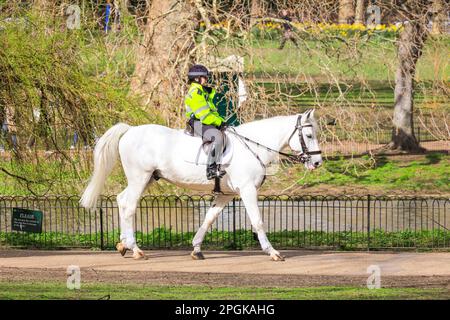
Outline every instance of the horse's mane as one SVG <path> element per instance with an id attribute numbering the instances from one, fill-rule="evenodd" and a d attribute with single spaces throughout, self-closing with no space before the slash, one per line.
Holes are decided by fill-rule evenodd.
<path id="1" fill-rule="evenodd" d="M 295 114 L 297 115 L 281 116 L 277 116 L 268 118 L 260 119 L 249 122 L 243 123 L 236 127 L 237 130 L 242 129 L 244 130 L 250 127 L 253 128 L 264 125 L 265 126 L 270 124 L 270 122 L 274 122 L 279 120 L 281 119 L 285 119 L 291 117 L 301 115 L 299 114 Z M 313 117 L 311 117 L 307 119 L 307 123 L 308 122 L 314 126 L 315 132 L 318 132 L 319 128 L 316 119 Z"/>
<path id="2" fill-rule="evenodd" d="M 274 122 L 279 120 L 283 118 L 287 118 L 290 116 L 274 116 L 276 117 L 265 118 L 252 121 L 241 124 L 235 128 L 237 128 L 244 129 L 250 127 L 256 127 L 260 125 L 266 125 L 271 123 L 269 122 Z"/>

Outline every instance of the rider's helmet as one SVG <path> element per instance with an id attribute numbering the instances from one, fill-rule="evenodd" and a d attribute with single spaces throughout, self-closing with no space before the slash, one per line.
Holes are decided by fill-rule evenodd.
<path id="1" fill-rule="evenodd" d="M 194 80 L 195 78 L 203 76 L 208 78 L 210 74 L 208 70 L 205 66 L 198 64 L 194 65 L 189 69 L 188 75 L 188 79 L 190 80 Z"/>

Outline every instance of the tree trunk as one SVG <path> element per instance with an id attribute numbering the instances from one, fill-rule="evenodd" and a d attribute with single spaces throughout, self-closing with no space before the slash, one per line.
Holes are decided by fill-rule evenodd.
<path id="1" fill-rule="evenodd" d="M 137 52 L 137 60 L 135 73 L 132 83 L 132 90 L 136 93 L 143 95 L 145 99 L 144 104 L 147 105 L 151 104 L 159 109 L 169 125 L 180 120 L 184 111 L 180 107 L 186 84 L 187 72 L 195 46 L 194 39 L 195 16 L 196 10 L 188 1 L 166 0 L 164 1 L 152 1 L 149 11 L 147 24 L 144 31 L 144 39 Z"/>
<path id="2" fill-rule="evenodd" d="M 47 0 L 33 0 L 33 8 L 38 12 L 40 16 L 44 16 L 46 14 L 50 13 L 51 10 L 54 5 L 52 5 L 51 1 Z"/>
<path id="3" fill-rule="evenodd" d="M 364 24 L 365 24 L 365 0 L 357 0 L 356 4 L 355 13 L 355 23 Z"/>
<path id="4" fill-rule="evenodd" d="M 215 22 L 216 23 L 220 22 L 218 11 L 218 7 L 217 0 L 213 0 L 212 3 L 212 12 Z"/>
<path id="5" fill-rule="evenodd" d="M 430 32 L 434 35 L 443 34 L 445 31 L 445 20 L 447 19 L 448 11 L 448 4 L 446 5 L 444 4 L 444 0 L 435 0 L 433 4 L 434 17 L 432 27 L 432 31 Z"/>
<path id="6" fill-rule="evenodd" d="M 394 98 L 395 99 L 393 123 L 392 142 L 387 146 L 391 149 L 396 149 L 415 152 L 424 151 L 419 145 L 419 143 L 414 134 L 413 117 L 414 79 L 417 62 L 422 53 L 422 49 L 427 36 L 426 25 L 416 22 L 410 22 L 404 25 L 404 29 L 400 34 L 398 41 L 398 65 L 396 73 Z"/>
<path id="7" fill-rule="evenodd" d="M 118 2 L 120 10 L 122 15 L 126 15 L 128 14 L 128 10 L 129 0 L 114 0 Z"/>
<path id="8" fill-rule="evenodd" d="M 340 0 L 339 7 L 339 24 L 349 24 L 353 23 L 354 17 L 355 16 L 353 4 L 353 0 Z"/>
<path id="9" fill-rule="evenodd" d="M 111 2 L 115 12 L 116 10 L 120 12 L 120 16 L 123 17 L 127 16 L 129 13 L 129 0 L 112 0 Z"/>
<path id="10" fill-rule="evenodd" d="M 254 25 L 256 19 L 263 17 L 263 10 L 261 0 L 251 0 L 250 17 L 250 25 Z"/>

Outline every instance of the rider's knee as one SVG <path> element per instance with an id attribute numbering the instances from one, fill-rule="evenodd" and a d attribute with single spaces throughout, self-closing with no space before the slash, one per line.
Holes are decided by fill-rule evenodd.
<path id="1" fill-rule="evenodd" d="M 204 137 L 206 140 L 214 142 L 214 144 L 219 145 L 223 145 L 223 135 L 221 131 L 216 128 L 212 127 L 205 131 Z"/>

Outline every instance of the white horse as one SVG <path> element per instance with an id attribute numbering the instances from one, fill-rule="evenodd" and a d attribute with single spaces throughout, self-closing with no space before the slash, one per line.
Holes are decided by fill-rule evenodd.
<path id="1" fill-rule="evenodd" d="M 129 185 L 117 196 L 120 218 L 121 236 L 116 248 L 123 256 L 128 249 L 133 250 L 133 258 L 138 259 L 145 258 L 144 253 L 137 247 L 134 232 L 134 217 L 138 202 L 144 190 L 156 179 L 162 178 L 179 186 L 201 191 L 212 191 L 214 180 L 206 180 L 205 165 L 186 161 L 186 153 L 190 153 L 192 160 L 202 144 L 201 138 L 189 136 L 181 130 L 152 124 L 133 127 L 123 123 L 119 123 L 107 130 L 97 143 L 94 150 L 94 172 L 89 184 L 83 194 L 80 201 L 81 205 L 87 209 L 95 208 L 98 197 L 101 193 L 106 179 L 110 173 L 119 155 Z M 262 250 L 270 255 L 273 260 L 285 260 L 278 251 L 273 248 L 266 236 L 257 201 L 257 191 L 264 181 L 267 165 L 276 159 L 283 149 L 288 146 L 293 150 L 309 171 L 321 165 L 322 161 L 317 138 L 317 125 L 314 119 L 314 109 L 304 113 L 290 116 L 281 116 L 250 122 L 227 130 L 228 143 L 232 144 L 233 154 L 226 166 L 222 165 L 227 174 L 221 179 L 221 189 L 223 193 L 216 195 L 202 225 L 197 232 L 193 240 L 194 249 L 191 254 L 193 259 L 204 259 L 201 249 L 201 244 L 207 231 L 222 210 L 235 195 L 239 195 L 243 201 L 252 225 L 257 234 Z"/>

